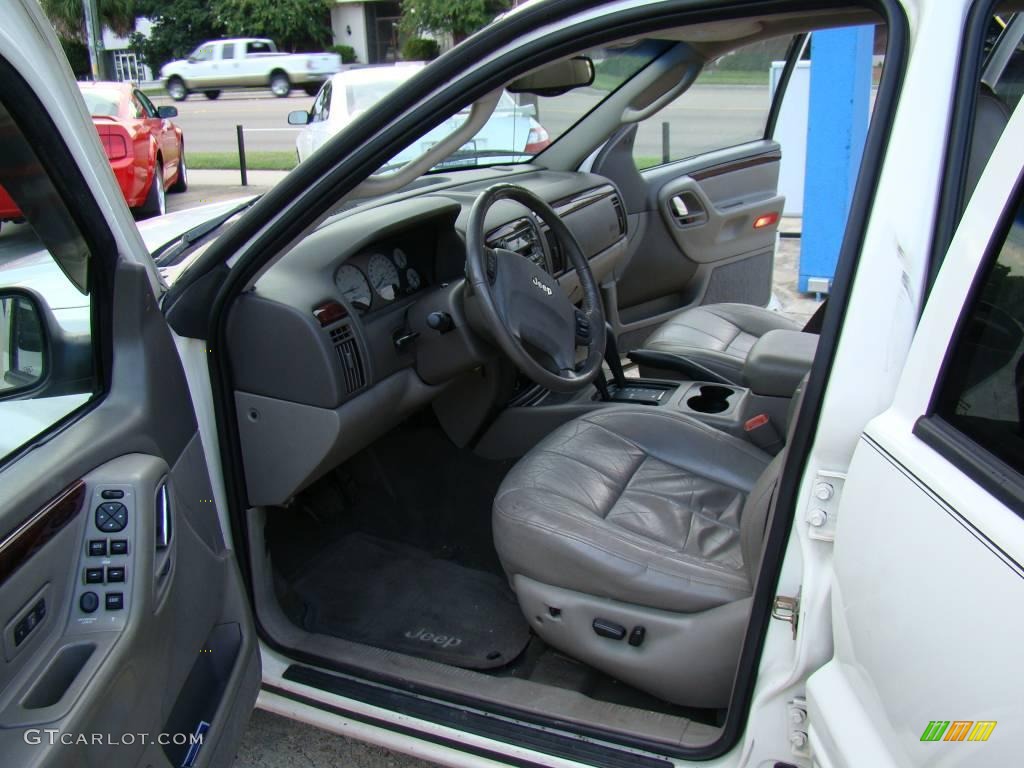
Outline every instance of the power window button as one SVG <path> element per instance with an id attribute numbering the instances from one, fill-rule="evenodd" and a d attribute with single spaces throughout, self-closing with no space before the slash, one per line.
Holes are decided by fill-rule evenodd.
<path id="1" fill-rule="evenodd" d="M 108 567 L 106 573 L 108 583 L 125 582 L 125 567 Z"/>
<path id="2" fill-rule="evenodd" d="M 100 540 L 90 540 L 88 544 L 88 552 L 89 556 L 106 556 L 107 552 L 107 542 L 104 538 Z"/>
<path id="3" fill-rule="evenodd" d="M 124 539 L 115 539 L 110 541 L 110 555 L 123 555 L 128 553 L 128 541 Z"/>
<path id="4" fill-rule="evenodd" d="M 85 571 L 85 584 L 100 584 L 104 582 L 104 570 L 101 568 L 87 568 Z"/>

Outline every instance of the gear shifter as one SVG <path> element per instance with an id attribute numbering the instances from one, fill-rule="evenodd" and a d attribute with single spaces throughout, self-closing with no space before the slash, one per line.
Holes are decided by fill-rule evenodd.
<path id="1" fill-rule="evenodd" d="M 606 324 L 605 362 L 611 370 L 612 376 L 611 381 L 604 380 L 603 372 L 594 382 L 602 401 L 633 403 L 655 406 L 667 401 L 668 395 L 676 389 L 675 385 L 668 382 L 663 383 L 638 380 L 634 379 L 632 384 L 628 383 L 623 369 L 616 339 L 610 324 Z"/>
<path id="2" fill-rule="evenodd" d="M 606 344 L 604 357 L 611 371 L 614 385 L 616 390 L 621 390 L 626 388 L 627 384 L 617 344 L 616 338 L 610 323 L 606 323 Z"/>

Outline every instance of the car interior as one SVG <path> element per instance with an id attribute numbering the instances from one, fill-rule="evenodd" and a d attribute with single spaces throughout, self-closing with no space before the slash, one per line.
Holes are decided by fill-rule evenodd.
<path id="1" fill-rule="evenodd" d="M 743 46 L 780 40 L 791 72 L 814 30 L 883 23 L 870 10 L 843 8 L 757 18 L 731 18 L 618 41 L 545 65 L 564 75 L 588 63 L 591 90 L 609 70 L 624 72 L 539 154 L 520 163 L 453 167 L 373 177 L 262 269 L 228 309 L 225 371 L 231 384 L 248 506 L 242 521 L 257 620 L 265 642 L 309 666 L 289 669 L 292 679 L 318 683 L 317 668 L 341 679 L 396 683 L 434 699 L 466 703 L 618 739 L 697 747 L 715 740 L 725 719 L 786 446 L 817 346 L 816 327 L 772 308 L 772 277 L 784 198 L 777 187 L 784 147 L 772 138 L 772 120 L 760 137 L 638 170 L 634 148 L 638 124 L 687 91 L 702 72 Z M 512 93 L 540 98 L 537 120 L 561 94 L 539 66 L 531 76 L 503 84 Z M 1006 123 L 1006 108 L 978 107 L 975 152 L 985 159 Z M 466 144 L 461 129 L 447 147 L 424 148 L 430 165 Z M 468 114 L 466 131 L 488 118 L 479 101 Z"/>
<path id="2" fill-rule="evenodd" d="M 0 236 L 0 512 L 4 658 L 0 664 L 0 748 L 5 764 L 223 765 L 233 761 L 253 706 L 459 764 L 666 766 L 673 760 L 729 760 L 786 750 L 786 735 L 768 721 L 803 678 L 792 677 L 798 620 L 828 620 L 796 605 L 808 534 L 797 522 L 826 386 L 849 387 L 831 368 L 843 320 L 888 150 L 896 112 L 918 104 L 901 96 L 909 30 L 892 0 L 799 3 L 571 2 L 528 4 L 419 71 L 258 198 L 225 201 L 135 228 L 100 143 L 41 11 L 31 2 L 13 7 L 0 54 L 0 184 L 18 213 Z M 787 168 L 800 153 L 782 102 L 809 82 L 817 34 L 855 27 L 862 50 L 873 37 L 871 121 L 827 310 L 795 285 L 810 238 L 791 212 Z M 938 265 L 970 194 L 1024 89 L 1024 17 L 976 4 L 958 68 L 941 81 L 954 89 L 946 162 L 935 170 L 935 232 L 912 231 Z M 983 299 L 954 391 L 957 428 L 998 441 L 1000 425 L 962 393 L 998 368 L 1020 385 L 1024 372 L 1004 363 L 1021 334 Z M 497 145 L 483 127 L 507 97 L 523 116 L 512 145 Z M 178 735 L 174 741 L 30 742 L 28 728 L 39 734 Z M 551 142 L 528 152 L 522 132 L 537 124 Z M 928 75 L 926 48 L 911 73 Z"/>

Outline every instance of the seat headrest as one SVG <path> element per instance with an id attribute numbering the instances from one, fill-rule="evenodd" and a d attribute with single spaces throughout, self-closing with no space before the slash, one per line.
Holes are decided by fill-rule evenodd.
<path id="1" fill-rule="evenodd" d="M 973 128 L 965 180 L 964 201 L 968 200 L 972 194 L 997 143 L 1010 120 L 1010 110 L 987 84 L 981 83 L 977 96 Z"/>

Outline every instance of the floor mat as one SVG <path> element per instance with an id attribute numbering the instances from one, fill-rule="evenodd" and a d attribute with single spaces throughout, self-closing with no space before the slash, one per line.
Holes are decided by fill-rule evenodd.
<path id="1" fill-rule="evenodd" d="M 307 571 L 290 585 L 297 596 L 307 605 L 303 623 L 308 630 L 469 669 L 489 669 L 508 664 L 522 652 L 529 640 L 529 630 L 511 591 L 502 577 L 433 557 L 419 549 L 359 533 L 350 533 L 318 556 Z"/>

